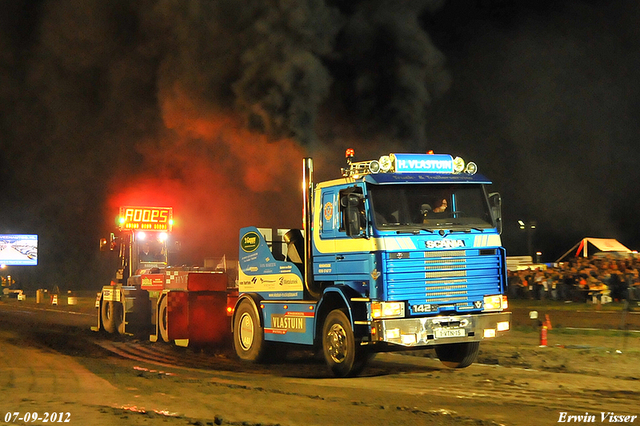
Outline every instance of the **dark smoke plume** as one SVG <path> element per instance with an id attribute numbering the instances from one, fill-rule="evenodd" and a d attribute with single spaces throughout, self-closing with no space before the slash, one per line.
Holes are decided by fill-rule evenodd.
<path id="1" fill-rule="evenodd" d="M 342 103 L 353 112 L 352 118 L 365 123 L 374 131 L 383 131 L 404 140 L 424 143 L 426 139 L 425 119 L 427 110 L 433 99 L 444 93 L 450 85 L 450 77 L 446 69 L 444 56 L 435 46 L 421 24 L 420 18 L 423 14 L 437 9 L 442 2 L 426 1 L 403 2 L 387 1 L 361 2 L 355 7 L 337 41 L 336 58 L 331 67 L 339 78 L 336 85 Z"/>
<path id="2" fill-rule="evenodd" d="M 450 84 L 442 56 L 419 25 L 420 14 L 432 12 L 441 2 L 341 2 L 277 0 L 216 1 L 188 0 L 126 0 L 4 1 L 0 42 L 0 94 L 2 103 L 1 201 L 2 232 L 39 233 L 41 254 L 39 267 L 23 271 L 34 286 L 56 283 L 94 288 L 99 284 L 95 270 L 101 265 L 96 248 L 98 238 L 111 230 L 118 203 L 174 203 L 184 239 L 192 239 L 191 250 L 196 263 L 206 256 L 234 253 L 239 225 L 300 226 L 299 179 L 301 158 L 334 141 L 319 139 L 334 122 L 355 126 L 341 137 L 353 137 L 359 128 L 423 140 L 425 107 Z M 336 174 L 341 164 L 331 165 Z"/>

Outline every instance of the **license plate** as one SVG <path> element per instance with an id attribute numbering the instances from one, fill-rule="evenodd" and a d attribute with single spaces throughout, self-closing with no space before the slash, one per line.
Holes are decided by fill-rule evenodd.
<path id="1" fill-rule="evenodd" d="M 439 338 L 462 337 L 466 337 L 466 333 L 464 328 L 448 329 L 444 329 L 440 328 L 442 329 L 435 329 L 434 332 L 434 336 L 437 340 Z"/>

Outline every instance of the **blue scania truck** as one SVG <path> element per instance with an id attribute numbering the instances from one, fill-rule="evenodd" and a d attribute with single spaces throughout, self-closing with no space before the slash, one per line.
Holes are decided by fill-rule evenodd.
<path id="1" fill-rule="evenodd" d="M 347 165 L 338 179 L 317 183 L 313 179 L 313 162 L 309 157 L 303 160 L 303 229 L 292 229 L 282 235 L 281 241 L 265 238 L 266 233 L 255 227 L 241 228 L 239 236 L 238 296 L 231 321 L 235 351 L 242 360 L 257 362 L 278 354 L 282 344 L 301 345 L 322 350 L 326 361 L 333 374 L 340 377 L 357 375 L 375 352 L 433 348 L 443 365 L 461 369 L 473 363 L 478 355 L 480 341 L 502 335 L 510 329 L 511 315 L 507 310 L 505 249 L 501 245 L 501 200 L 499 194 L 487 192 L 490 181 L 478 173 L 476 164 L 450 155 L 401 153 L 386 155 L 371 161 L 355 161 L 352 150 L 347 150 Z"/>

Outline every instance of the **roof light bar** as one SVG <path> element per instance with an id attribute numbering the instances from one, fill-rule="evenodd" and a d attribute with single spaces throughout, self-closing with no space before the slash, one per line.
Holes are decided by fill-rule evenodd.
<path id="1" fill-rule="evenodd" d="M 378 160 L 354 162 L 348 161 L 354 158 L 355 154 L 353 150 L 348 150 L 347 161 L 347 168 L 342 168 L 342 175 L 345 177 L 352 177 L 370 174 L 385 173 L 425 173 L 458 174 L 463 173 L 471 175 L 477 173 L 477 165 L 473 162 L 466 163 L 461 157 L 453 157 L 447 154 L 422 154 L 394 153 L 380 157 Z"/>

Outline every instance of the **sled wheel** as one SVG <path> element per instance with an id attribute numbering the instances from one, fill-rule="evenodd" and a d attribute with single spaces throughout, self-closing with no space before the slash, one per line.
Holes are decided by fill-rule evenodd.
<path id="1" fill-rule="evenodd" d="M 436 353 L 441 362 L 446 366 L 450 368 L 465 368 L 472 364 L 477 358 L 479 351 L 479 346 L 480 342 L 464 342 L 462 343 L 455 343 L 435 346 Z"/>
<path id="2" fill-rule="evenodd" d="M 119 331 L 123 322 L 123 306 L 121 302 L 113 301 L 107 301 L 103 300 L 101 306 L 101 320 L 104 330 L 111 334 L 115 333 Z"/>
<path id="3" fill-rule="evenodd" d="M 158 316 L 157 321 L 159 332 L 161 339 L 165 342 L 169 342 L 168 327 L 168 296 L 164 295 L 162 298 L 158 307 Z"/>

